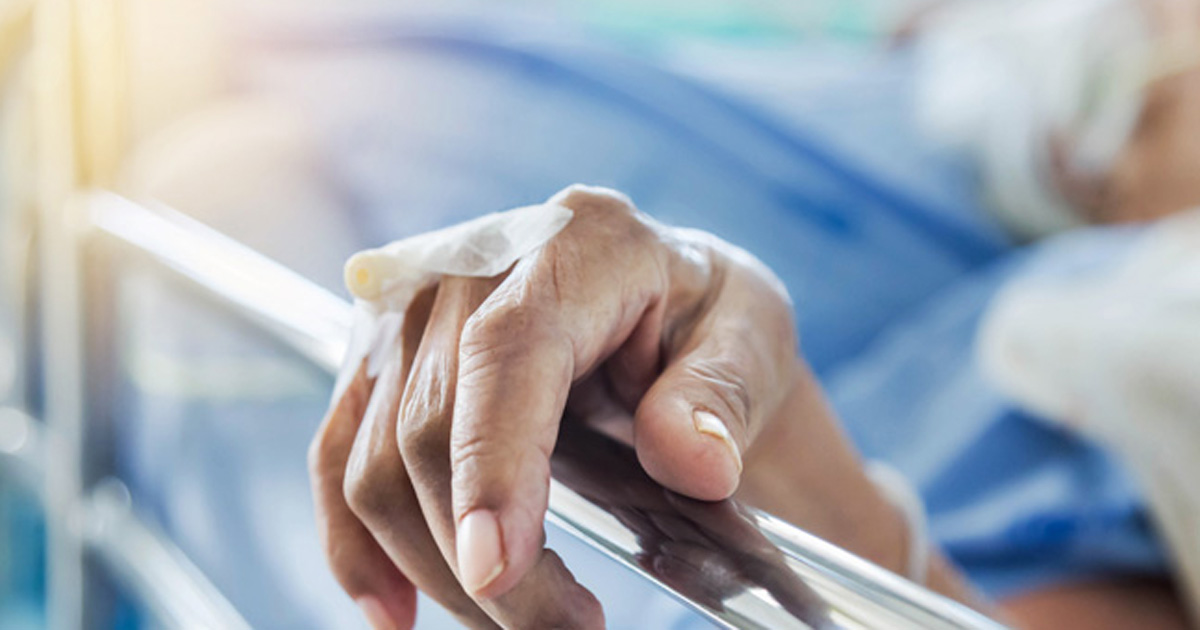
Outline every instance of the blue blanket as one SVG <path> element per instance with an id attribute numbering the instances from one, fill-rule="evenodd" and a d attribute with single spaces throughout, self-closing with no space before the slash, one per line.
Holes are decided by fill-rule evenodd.
<path id="1" fill-rule="evenodd" d="M 803 351 L 818 371 L 853 438 L 867 456 L 888 460 L 915 480 L 927 502 L 935 538 L 986 592 L 995 595 L 1080 576 L 1164 569 L 1161 553 L 1147 526 L 1141 497 L 1120 468 L 1102 450 L 1026 415 L 989 387 L 973 364 L 975 327 L 992 294 L 1011 275 L 1058 264 L 1056 256 L 1016 252 L 970 197 L 969 171 L 920 141 L 909 111 L 904 59 L 868 55 L 836 76 L 820 72 L 788 74 L 792 91 L 769 100 L 760 91 L 699 72 L 681 72 L 572 37 L 536 38 L 518 27 L 350 21 L 260 29 L 245 37 L 238 81 L 245 91 L 285 97 L 308 113 L 325 145 L 330 180 L 344 202 L 344 219 L 368 246 L 544 197 L 578 180 L 623 189 L 644 209 L 665 220 L 707 229 L 754 252 L 780 274 L 796 301 Z M 323 410 L 320 375 L 277 367 L 274 351 L 244 331 L 175 298 L 145 298 L 130 315 L 127 345 L 131 377 L 122 461 L 139 500 L 156 506 L 164 525 L 258 627 L 322 627 L 356 613 L 324 572 L 311 521 L 302 450 Z M 595 554 L 552 531 L 551 537 L 585 584 L 598 590 L 614 628 L 699 624 L 675 603 L 608 576 Z M 253 392 L 232 386 L 226 396 L 155 389 L 155 366 L 171 361 L 194 366 L 259 363 L 278 374 Z M 312 255 L 302 225 L 280 225 L 299 257 Z M 797 70 L 828 62 L 828 57 L 798 49 L 789 53 Z M 1046 245 L 1074 252 L 1112 252 L 1117 243 L 1100 238 L 1086 248 Z M 422 612 L 422 627 L 441 627 L 441 612 Z"/>

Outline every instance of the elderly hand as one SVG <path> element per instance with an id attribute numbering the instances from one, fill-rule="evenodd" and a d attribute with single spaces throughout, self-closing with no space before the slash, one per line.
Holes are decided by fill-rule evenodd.
<path id="1" fill-rule="evenodd" d="M 312 445 L 310 463 L 324 544 L 335 575 L 377 628 L 410 628 L 415 616 L 415 588 L 426 592 L 463 621 L 475 627 L 603 627 L 603 615 L 593 595 L 576 583 L 554 552 L 543 548 L 552 452 L 564 410 L 593 419 L 632 416 L 631 436 L 641 466 L 660 484 L 695 499 L 716 500 L 732 496 L 745 476 L 747 499 L 879 561 L 896 567 L 903 544 L 902 525 L 866 480 L 797 354 L 791 307 L 783 285 L 754 257 L 707 234 L 658 225 L 613 191 L 572 186 L 551 200 L 576 212 L 568 227 L 499 278 L 448 277 L 416 298 L 405 313 L 399 351 L 372 382 L 364 368 L 335 403 Z M 754 446 L 765 432 L 773 443 Z"/>

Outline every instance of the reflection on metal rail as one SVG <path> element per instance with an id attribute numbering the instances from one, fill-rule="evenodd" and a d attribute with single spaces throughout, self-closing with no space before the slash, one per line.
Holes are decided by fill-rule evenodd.
<path id="1" fill-rule="evenodd" d="M 970 609 L 916 585 L 768 515 L 755 513 L 741 519 L 742 509 L 718 513 L 683 506 L 684 510 L 700 515 L 695 526 L 703 528 L 705 523 L 748 528 L 747 535 L 767 543 L 754 550 L 735 549 L 735 559 L 766 567 L 772 581 L 741 584 L 719 598 L 703 597 L 676 582 L 655 575 L 645 559 L 659 551 L 645 547 L 647 537 L 627 518 L 619 518 L 607 502 L 595 500 L 605 489 L 596 488 L 587 464 L 571 460 L 555 467 L 548 518 L 720 625 L 739 628 L 964 628 L 997 629 L 1001 626 Z M 119 245 L 133 248 L 173 271 L 322 368 L 334 373 L 344 352 L 351 319 L 350 305 L 283 267 L 180 214 L 164 209 L 152 210 L 110 194 L 99 193 L 88 202 L 90 224 Z M 677 509 L 679 501 L 657 497 L 663 509 Z M 622 483 L 648 483 L 637 473 L 622 478 Z M 597 448 L 585 450 L 583 459 L 595 464 Z M 619 459 L 623 455 L 615 445 L 610 456 Z"/>

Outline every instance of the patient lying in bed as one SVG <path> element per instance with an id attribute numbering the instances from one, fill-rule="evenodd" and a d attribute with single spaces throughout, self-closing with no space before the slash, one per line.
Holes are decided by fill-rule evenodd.
<path id="1" fill-rule="evenodd" d="M 408 235 L 512 203 L 528 203 L 554 182 L 579 177 L 619 183 L 663 223 L 649 219 L 618 194 L 590 189 L 566 192 L 557 199 L 574 214 L 564 231 L 496 278 L 446 277 L 408 302 L 394 353 L 373 372 L 352 373 L 313 446 L 313 471 L 325 547 L 339 581 L 377 627 L 402 627 L 413 618 L 418 587 L 468 624 L 590 626 L 600 622 L 596 601 L 541 544 L 548 458 L 562 409 L 585 415 L 628 415 L 640 465 L 656 480 L 700 499 L 734 496 L 778 514 L 895 571 L 1028 627 L 1180 625 L 1180 607 L 1167 582 L 1168 559 L 1147 521 L 1145 497 L 1106 451 L 1032 414 L 993 387 L 975 363 L 974 338 L 992 297 L 1010 278 L 1060 264 L 1081 264 L 1120 250 L 1137 235 L 1102 228 L 1086 249 L 1051 241 L 1028 253 L 1008 249 L 988 220 L 967 206 L 927 234 L 899 220 L 904 196 L 875 194 L 884 178 L 850 181 L 834 169 L 780 157 L 799 183 L 782 190 L 750 169 L 729 174 L 740 155 L 701 156 L 694 136 L 669 144 L 637 123 L 604 119 L 588 101 L 598 131 L 586 138 L 620 158 L 600 165 L 596 156 L 550 147 L 519 153 L 524 138 L 558 134 L 580 141 L 579 118 L 564 96 L 540 84 L 510 102 L 544 102 L 538 117 L 511 116 L 512 126 L 474 130 L 505 150 L 484 156 L 456 135 L 434 136 L 444 118 L 406 109 L 405 99 L 382 94 L 377 103 L 331 104 L 292 77 L 272 87 L 317 111 L 334 152 L 331 189 L 354 198 L 350 223 L 360 244 L 378 245 L 383 234 Z M 1200 161 L 1176 130 L 1192 125 L 1195 74 L 1183 73 L 1156 84 L 1149 115 L 1136 129 L 1109 178 L 1093 179 L 1062 171 L 1074 206 L 1091 208 L 1073 221 L 1132 219 L 1167 213 L 1198 199 L 1190 178 L 1158 179 Z M 886 461 L 909 478 L 924 499 L 937 551 L 914 562 L 913 525 L 864 474 L 859 456 Z M 716 118 L 704 126 L 726 144 L 745 128 Z M 698 225 L 747 245 L 753 255 L 703 233 L 662 224 Z M 430 198 L 449 210 L 438 219 L 394 209 L 431 207 Z M 609 623 L 636 628 L 637 614 L 608 608 Z M 342 81 L 344 72 L 317 67 L 312 75 Z M 489 65 L 496 86 L 511 78 Z M 662 177 L 650 186 L 642 175 L 650 168 Z M 413 77 L 435 76 L 419 61 Z M 309 250 L 290 254 L 315 265 Z M 535 159 L 546 175 L 528 175 Z M 377 136 L 412 140 L 370 143 Z M 503 195 L 488 191 L 518 181 Z M 367 165 L 365 154 L 392 168 Z M 449 89 L 443 109 L 458 103 Z"/>

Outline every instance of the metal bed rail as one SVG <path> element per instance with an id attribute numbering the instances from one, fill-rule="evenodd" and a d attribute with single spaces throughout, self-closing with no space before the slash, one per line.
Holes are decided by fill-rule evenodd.
<path id="1" fill-rule="evenodd" d="M 800 591 L 813 593 L 828 615 L 807 618 L 788 605 L 788 594 L 754 585 L 714 602 L 663 580 L 638 561 L 644 550 L 638 535 L 597 500 L 560 480 L 556 469 L 549 502 L 549 520 L 598 549 L 652 586 L 670 593 L 720 626 L 734 628 L 968 628 L 991 629 L 1003 627 L 976 611 L 919 586 L 766 514 L 753 514 L 751 535 L 769 542 L 789 576 L 798 579 Z M 94 193 L 80 206 L 84 214 L 77 218 L 88 240 L 97 238 L 172 271 L 176 277 L 257 326 L 262 332 L 331 374 L 336 371 L 346 347 L 351 319 L 351 305 L 276 263 L 185 216 L 165 208 L 150 208 L 109 193 Z M 142 543 L 170 548 L 159 534 L 126 517 L 108 519 L 118 529 L 86 537 L 87 543 L 129 580 L 125 581 L 167 619 L 184 607 L 155 575 L 171 574 L 178 589 L 199 594 L 203 614 L 227 615 L 236 621 L 219 627 L 241 627 L 233 610 L 180 553 L 155 553 L 150 567 L 134 568 L 141 560 Z M 114 499 L 111 491 L 91 494 L 91 502 L 97 510 L 111 509 Z"/>
<path id="2" fill-rule="evenodd" d="M 10 409 L 0 413 L 0 468 L 14 468 L 37 492 L 45 508 L 48 529 L 49 627 L 53 630 L 90 629 L 88 559 L 94 559 L 164 627 L 238 629 L 250 625 L 166 535 L 141 518 L 128 492 L 96 462 L 95 446 L 110 437 L 97 422 L 96 386 L 88 371 L 104 321 L 91 321 L 88 286 L 96 243 L 135 253 L 167 269 L 322 369 L 333 372 L 344 354 L 351 306 L 281 266 L 179 214 L 163 209 L 153 210 L 106 193 L 74 197 L 79 188 L 109 183 L 120 154 L 123 95 L 119 93 L 120 32 L 114 14 L 124 3 L 87 0 L 16 0 L 0 27 L 4 33 L 28 34 L 32 40 L 32 131 L 37 147 L 33 184 L 37 219 L 39 339 L 44 404 L 38 422 Z M 716 602 L 668 582 L 642 565 L 643 540 L 613 513 L 575 486 L 556 478 L 551 492 L 549 518 L 659 589 L 668 591 L 721 626 L 752 628 L 826 627 L 907 628 L 1000 628 L 997 624 L 972 610 L 911 583 L 767 515 L 752 514 L 746 536 L 765 542 L 754 559 L 775 583 L 743 588 Z M 819 601 L 822 615 L 806 619 L 795 610 Z M 0 66 L 10 66 L 11 49 L 0 45 Z"/>

